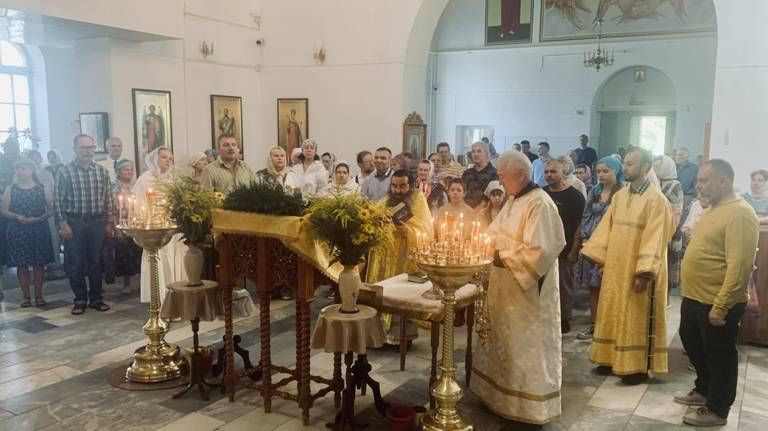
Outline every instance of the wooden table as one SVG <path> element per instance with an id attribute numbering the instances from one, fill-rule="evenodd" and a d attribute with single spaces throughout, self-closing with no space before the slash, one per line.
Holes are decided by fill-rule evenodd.
<path id="1" fill-rule="evenodd" d="M 309 411 L 315 401 L 331 392 L 335 393 L 335 400 L 339 400 L 344 385 L 340 375 L 329 379 L 310 374 L 310 316 L 309 303 L 313 299 L 315 288 L 324 277 L 313 265 L 291 250 L 279 239 L 246 234 L 223 232 L 216 237 L 216 247 L 219 252 L 219 283 L 223 288 L 225 323 L 226 372 L 224 382 L 229 399 L 234 402 L 237 385 L 259 390 L 264 402 L 264 413 L 271 413 L 271 398 L 278 397 L 296 402 L 301 410 L 303 425 L 309 425 Z M 260 366 L 235 373 L 232 312 L 232 286 L 242 277 L 249 278 L 255 283 L 259 296 L 260 322 Z M 294 368 L 273 364 L 271 359 L 270 302 L 272 288 L 284 283 L 296 287 L 295 301 L 296 339 L 296 363 Z M 288 378 L 272 383 L 272 372 L 287 374 Z M 248 376 L 258 370 L 262 372 L 261 382 L 254 382 Z M 314 395 L 310 390 L 310 380 L 322 385 Z M 292 382 L 296 382 L 296 393 L 283 388 Z M 334 368 L 340 367 L 340 358 L 334 362 Z"/>
<path id="2" fill-rule="evenodd" d="M 755 344 L 768 346 L 768 226 L 761 226 L 756 263 L 756 268 L 755 278 L 760 311 L 759 316 L 755 316 L 748 312 L 744 314 L 741 322 L 740 337 L 740 344 Z"/>
<path id="3" fill-rule="evenodd" d="M 346 385 L 344 389 L 341 409 L 337 414 L 333 423 L 326 425 L 338 431 L 342 431 L 347 429 L 354 430 L 368 425 L 358 425 L 355 421 L 355 410 L 354 406 L 356 390 L 369 386 L 372 390 L 377 411 L 384 417 L 388 404 L 382 400 L 379 384 L 369 374 L 372 368 L 368 362 L 366 353 L 368 347 L 380 347 L 385 339 L 381 320 L 376 309 L 367 305 L 358 304 L 358 313 L 344 313 L 340 311 L 341 304 L 326 306 L 321 312 L 314 330 L 311 343 L 313 348 L 321 348 L 327 353 L 334 353 L 334 376 L 340 375 L 340 369 L 336 368 L 340 354 L 344 354 L 346 369 L 345 379 Z M 359 355 L 353 365 L 353 354 Z"/>
<path id="4" fill-rule="evenodd" d="M 430 322 L 431 369 L 428 389 L 430 408 L 435 408 L 435 401 L 431 394 L 431 389 L 437 381 L 437 356 L 439 345 L 441 324 L 444 317 L 444 306 L 441 300 L 431 300 L 423 298 L 421 294 L 432 287 L 431 282 L 421 284 L 408 282 L 408 274 L 401 274 L 375 283 L 383 288 L 381 312 L 400 316 L 400 340 L 405 339 L 405 327 L 407 320 L 421 320 Z M 474 304 L 481 292 L 480 288 L 469 283 L 456 292 L 457 302 L 454 308 L 458 311 L 466 310 L 467 342 L 465 361 L 465 383 L 468 388 L 471 377 L 472 359 L 472 335 L 474 324 Z M 406 343 L 400 342 L 400 369 L 404 371 L 407 346 Z"/>

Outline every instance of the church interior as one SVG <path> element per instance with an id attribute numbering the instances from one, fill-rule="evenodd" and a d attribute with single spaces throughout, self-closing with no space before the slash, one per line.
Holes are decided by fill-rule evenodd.
<path id="1" fill-rule="evenodd" d="M 662 335 L 642 325 L 651 346 L 641 347 L 644 380 L 630 384 L 614 362 L 612 375 L 594 371 L 607 365 L 592 357 L 604 314 L 593 310 L 591 285 L 572 287 L 566 320 L 561 249 L 572 246 L 565 220 L 554 229 L 566 245 L 537 261 L 506 253 L 495 236 L 519 228 L 499 222 L 514 203 L 541 194 L 555 213 L 563 209 L 538 190 L 509 190 L 513 164 L 534 177 L 529 187 L 554 190 L 549 168 L 586 167 L 580 206 L 599 201 L 603 170 L 626 174 L 628 196 L 645 178 L 630 180 L 632 153 L 678 164 L 672 181 L 682 188 L 672 230 L 685 245 L 676 260 L 684 281 L 696 235 L 685 237 L 683 223 L 700 186 L 708 160 L 724 160 L 732 169 L 735 198 L 741 196 L 755 208 L 755 271 L 749 270 L 749 297 L 734 352 L 735 394 L 713 429 L 755 431 L 768 427 L 768 189 L 768 151 L 759 136 L 768 136 L 768 3 L 763 0 L 235 0 L 0 0 L 0 169 L 1 247 L 12 257 L 29 253 L 36 237 L 21 235 L 35 220 L 42 225 L 51 262 L 14 264 L 14 259 L 0 261 L 0 431 L 130 430 L 199 431 L 364 429 L 373 430 L 686 430 L 698 427 L 685 421 L 700 404 L 679 403 L 701 372 L 692 345 L 681 339 L 681 309 L 689 298 L 680 279 L 650 296 L 650 322 L 663 322 Z M 492 292 L 501 270 L 514 274 L 513 265 L 525 265 L 535 303 L 551 312 L 556 331 L 535 337 L 513 323 L 529 317 L 520 302 L 502 307 Z M 313 199 L 357 204 L 363 231 L 389 251 L 365 249 L 350 259 L 339 244 L 360 247 L 357 235 L 323 241 L 322 206 Z M 168 198 L 151 184 L 134 200 L 144 175 L 168 170 L 182 173 L 198 186 L 180 186 L 179 215 L 155 225 Z M 75 215 L 81 207 L 102 205 L 115 251 L 74 251 L 80 221 L 89 227 L 103 213 Z M 85 165 L 113 179 L 107 200 L 65 196 L 66 180 L 90 190 L 72 177 Z M 504 377 L 488 377 L 488 357 L 526 356 L 529 344 L 545 367 L 521 369 L 504 359 L 493 365 Z M 401 171 L 409 175 L 403 186 L 422 200 L 381 209 L 373 203 L 391 200 Z M 39 187 L 44 218 L 15 216 L 26 207 L 17 201 Z M 544 392 L 524 393 L 505 386 L 504 380 L 547 380 Z M 201 253 L 197 283 L 187 276 L 191 259 L 172 244 Z M 72 270 L 82 257 L 92 293 L 74 284 Z M 278 207 L 299 206 L 298 212 L 260 214 L 240 207 Z M 248 178 L 280 178 L 271 195 Z M 446 203 L 432 203 L 432 177 L 439 178 Z M 209 198 L 208 217 L 182 213 Z M 494 187 L 507 194 L 497 217 L 493 209 Z M 128 242 L 130 263 L 119 261 L 117 240 Z M 509 410 L 487 400 L 490 389 L 509 402 Z M 422 231 L 408 230 L 425 201 Z M 686 190 L 681 165 L 697 167 Z M 49 189 L 39 174 L 58 164 Z M 370 227 L 379 211 L 387 212 L 387 226 Z M 103 283 L 103 296 L 93 297 L 94 275 Z M 509 275 L 509 289 L 517 289 L 525 277 Z M 662 351 L 666 372 L 650 367 Z M 664 184 L 668 178 L 648 162 L 647 167 Z M 665 281 L 673 259 L 661 258 Z M 672 251 L 674 239 L 664 239 L 663 256 Z M 25 168 L 32 172 L 32 189 L 25 188 Z M 345 293 L 351 276 L 360 292 Z M 34 152 L 39 160 L 31 165 L 20 162 Z M 647 213 L 648 226 L 662 211 Z M 125 165 L 134 177 L 121 180 Z M 507 343 L 504 355 L 489 354 Z M 616 353 L 636 349 L 615 345 Z M 90 238 L 77 246 L 94 248 Z M 581 160 L 587 148 L 596 156 Z"/>

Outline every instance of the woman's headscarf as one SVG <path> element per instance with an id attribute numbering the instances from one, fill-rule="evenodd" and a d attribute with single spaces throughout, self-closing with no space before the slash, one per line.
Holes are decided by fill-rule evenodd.
<path id="1" fill-rule="evenodd" d="M 505 194 L 505 189 L 504 188 L 498 180 L 493 180 L 495 181 L 490 181 L 484 192 L 485 196 L 490 198 L 491 193 L 495 190 L 501 190 L 503 194 L 504 192 Z"/>
<path id="2" fill-rule="evenodd" d="M 678 179 L 676 165 L 673 159 L 669 156 L 663 155 L 661 158 L 661 165 L 658 173 L 657 174 L 658 179 L 662 182 Z"/>
<path id="3" fill-rule="evenodd" d="M 584 168 L 587 177 L 587 181 L 584 181 L 585 186 L 589 187 L 593 187 L 592 171 L 590 167 L 588 165 L 584 164 L 579 164 L 576 168 L 576 169 L 580 168 Z"/>
<path id="4" fill-rule="evenodd" d="M 160 178 L 164 178 L 170 174 L 171 170 L 170 167 L 165 173 L 161 173 L 160 169 L 157 163 L 159 156 L 159 152 L 165 150 L 172 152 L 167 146 L 161 146 L 156 148 L 145 156 L 145 163 L 152 174 L 156 177 Z"/>
<path id="5" fill-rule="evenodd" d="M 119 181 L 119 176 L 121 171 L 123 167 L 127 165 L 134 166 L 134 165 L 133 161 L 126 159 L 122 159 L 117 162 L 115 166 L 116 180 Z M 133 180 L 131 181 L 135 181 L 135 174 Z"/>
<path id="6" fill-rule="evenodd" d="M 556 158 L 566 169 L 565 178 L 567 181 L 574 177 L 575 168 L 572 159 L 568 156 L 560 156 Z"/>
<path id="7" fill-rule="evenodd" d="M 274 146 L 269 149 L 267 155 L 267 170 L 270 176 L 272 176 L 280 185 L 284 185 L 285 177 L 290 171 L 288 160 L 286 160 L 282 170 L 278 171 L 273 163 L 271 153 L 276 150 L 281 151 L 285 157 L 286 153 L 284 148 L 278 146 Z M 298 150 L 300 152 L 301 150 L 297 148 L 294 151 Z"/>
<path id="8" fill-rule="evenodd" d="M 197 162 L 202 159 L 207 158 L 206 154 L 202 152 L 192 152 L 192 153 L 188 155 L 188 166 L 193 172 L 194 174 L 194 167 Z"/>
<path id="9" fill-rule="evenodd" d="M 768 182 L 765 182 L 758 190 L 757 192 L 751 192 L 751 188 L 748 194 L 753 202 L 757 203 L 761 203 L 767 201 L 768 201 Z M 752 173 L 752 176 L 757 175 L 763 176 L 763 174 L 759 171 Z"/>
<path id="10" fill-rule="evenodd" d="M 612 155 L 601 158 L 595 165 L 599 164 L 603 164 L 607 166 L 615 173 L 617 180 L 617 184 L 621 185 L 624 181 L 624 177 L 623 172 L 622 165 L 619 159 Z M 594 193 L 597 194 L 601 193 L 603 184 L 598 182 L 593 189 Z"/>
<path id="11" fill-rule="evenodd" d="M 344 166 L 347 168 L 348 174 L 348 179 L 347 183 L 352 182 L 354 182 L 354 179 L 351 174 L 351 170 L 350 165 L 348 162 L 341 160 L 334 162 L 331 175 L 333 184 L 336 184 L 335 174 L 336 168 L 340 166 Z"/>
<path id="12" fill-rule="evenodd" d="M 401 170 L 409 170 L 410 168 L 407 158 L 402 154 L 398 154 L 392 158 L 392 160 L 397 161 L 399 165 Z"/>

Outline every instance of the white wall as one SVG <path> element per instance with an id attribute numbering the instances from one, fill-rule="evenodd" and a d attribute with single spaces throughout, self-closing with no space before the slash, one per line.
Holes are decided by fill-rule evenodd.
<path id="1" fill-rule="evenodd" d="M 768 28 L 764 24 L 768 11 L 768 2 L 761 0 L 745 0 L 738 2 L 727 0 L 715 0 L 719 30 L 718 53 L 714 97 L 713 118 L 711 140 L 711 157 L 726 159 L 732 163 L 737 173 L 737 185 L 744 191 L 749 190 L 749 171 L 768 167 L 768 146 L 765 141 L 768 134 L 768 105 L 765 101 L 768 96 Z"/>
<path id="2" fill-rule="evenodd" d="M 36 14 L 93 24 L 171 37 L 181 37 L 183 33 L 184 0 L 132 0 L 128 1 L 120 0 L 0 0 L 0 7 Z M 199 2 L 204 0 L 194 0 Z"/>
<path id="3" fill-rule="evenodd" d="M 425 105 L 424 82 L 428 47 L 440 12 L 447 0 L 358 0 L 331 0 L 310 2 L 295 0 L 264 0 L 262 4 L 264 36 L 266 40 L 264 51 L 262 114 L 265 144 L 273 145 L 277 141 L 276 98 L 309 98 L 309 136 L 319 142 L 320 153 L 332 149 L 339 158 L 352 161 L 359 150 L 387 146 L 397 152 L 402 148 L 402 123 L 409 111 L 417 110 L 423 114 Z M 326 47 L 327 57 L 324 65 L 317 64 L 312 57 L 314 48 Z"/>
<path id="4" fill-rule="evenodd" d="M 672 80 L 677 96 L 677 131 L 673 144 L 690 147 L 693 154 L 700 154 L 703 145 L 704 123 L 711 118 L 716 38 L 712 35 L 672 39 L 610 41 L 607 46 L 615 51 L 615 64 L 599 72 L 582 66 L 583 51 L 592 45 L 578 44 L 544 44 L 512 45 L 501 48 L 483 48 L 484 7 L 481 0 L 451 0 L 437 28 L 434 45 L 438 52 L 432 56 L 436 79 L 427 85 L 436 86 L 433 125 L 435 133 L 433 143 L 444 141 L 454 143 L 457 125 L 495 125 L 497 149 L 502 150 L 523 139 L 533 142 L 545 140 L 551 143 L 554 154 L 563 154 L 577 145 L 577 138 L 581 133 L 591 134 L 593 145 L 599 145 L 599 129 L 594 104 L 596 95 L 610 77 L 623 69 L 638 66 L 652 67 L 662 71 Z M 534 36 L 539 33 L 534 26 Z"/>

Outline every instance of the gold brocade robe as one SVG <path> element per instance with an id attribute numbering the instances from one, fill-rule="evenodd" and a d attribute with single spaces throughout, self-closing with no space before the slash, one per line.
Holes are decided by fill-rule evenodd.
<path id="1" fill-rule="evenodd" d="M 592 363 L 612 367 L 614 375 L 625 375 L 650 372 L 663 373 L 668 372 L 667 357 L 666 312 L 667 294 L 667 248 L 675 229 L 671 205 L 657 187 L 651 185 L 641 195 L 631 194 L 628 186 L 616 193 L 604 217 L 582 250 L 582 255 L 603 266 L 603 274 L 594 333 L 589 356 Z M 652 273 L 655 277 L 646 292 L 636 293 L 633 286 L 635 276 L 642 273 Z"/>
<path id="2" fill-rule="evenodd" d="M 488 349 L 475 349 L 471 380 L 469 388 L 492 412 L 507 419 L 535 424 L 544 424 L 558 417 L 561 412 L 561 397 L 562 371 L 558 256 L 566 244 L 563 228 L 556 205 L 544 191 L 537 187 L 520 196 L 510 198 L 488 228 L 504 267 L 491 266 L 487 298 L 490 326 Z"/>
<path id="3" fill-rule="evenodd" d="M 414 193 L 414 198 L 410 208 L 413 215 L 405 224 L 407 232 L 394 231 L 394 242 L 372 250 L 367 264 L 366 283 L 375 283 L 402 273 L 409 273 L 417 270 L 415 263 L 408 258 L 409 250 L 417 244 L 417 233 L 426 234 L 426 238 L 432 238 L 431 214 L 426 200 L 422 192 L 417 189 Z M 387 196 L 376 204 L 385 207 L 386 206 Z"/>
<path id="4" fill-rule="evenodd" d="M 431 222 L 431 214 L 426 199 L 421 191 L 417 190 L 410 208 L 413 215 L 405 224 L 406 232 L 395 230 L 393 242 L 372 250 L 367 263 L 366 278 L 366 283 L 375 283 L 389 278 L 399 274 L 414 272 L 418 270 L 414 262 L 408 258 L 409 250 L 417 244 L 417 233 L 425 234 L 425 238 L 432 238 L 433 234 Z M 397 346 L 400 342 L 400 334 L 399 330 L 400 320 L 398 316 L 393 316 L 387 313 L 382 313 L 382 318 L 385 330 L 385 343 Z M 409 322 L 406 326 L 406 339 L 412 340 L 418 337 L 417 328 Z M 387 195 L 377 203 L 382 207 L 386 206 Z M 414 288 L 423 288 L 423 285 L 414 285 Z"/>

